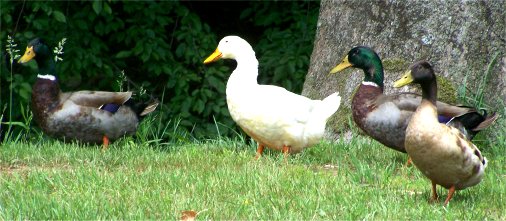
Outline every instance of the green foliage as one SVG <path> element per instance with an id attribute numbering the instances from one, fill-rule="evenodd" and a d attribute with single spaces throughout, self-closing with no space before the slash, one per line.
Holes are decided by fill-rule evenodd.
<path id="1" fill-rule="evenodd" d="M 498 103 L 495 107 L 493 107 L 485 102 L 485 96 L 491 96 L 487 94 L 485 89 L 489 81 L 490 75 L 492 74 L 493 68 L 496 65 L 501 54 L 500 52 L 496 52 L 487 66 L 485 72 L 479 80 L 476 90 L 472 90 L 469 88 L 467 80 L 471 73 L 468 72 L 464 77 L 462 84 L 460 84 L 457 90 L 458 99 L 462 101 L 464 105 L 475 107 L 481 111 L 485 110 L 489 114 L 496 113 L 499 117 L 494 124 L 492 124 L 491 128 L 486 130 L 486 134 L 482 133 L 478 134 L 476 138 L 473 139 L 473 142 L 478 144 L 485 143 L 491 143 L 496 145 L 506 147 L 506 142 L 505 138 L 506 130 L 506 120 L 504 116 L 506 116 L 506 106 L 505 101 L 498 97 L 489 98 L 489 101 Z M 501 154 L 503 154 L 505 150 L 500 150 Z"/>
<path id="2" fill-rule="evenodd" d="M 3 2 L 1 7 L 2 31 L 0 35 L 3 44 L 8 33 L 17 30 L 14 36 L 20 50 L 24 51 L 26 43 L 35 37 L 43 37 L 50 48 L 54 48 L 62 38 L 67 38 L 63 55 L 58 55 L 64 60 L 58 62 L 56 69 L 63 91 L 84 90 L 104 90 L 108 91 L 129 90 L 137 91 L 142 87 L 149 93 L 145 96 L 135 95 L 142 100 L 164 97 L 162 111 L 160 116 L 162 122 L 168 122 L 178 119 L 179 127 L 197 137 L 234 134 L 237 129 L 229 115 L 225 98 L 225 85 L 229 75 L 234 67 L 219 65 L 204 66 L 201 61 L 216 48 L 219 39 L 216 33 L 224 30 L 214 30 L 184 4 L 177 2 L 123 2 L 107 1 L 73 2 L 42 2 L 34 1 L 22 2 L 11 1 Z M 249 7 L 244 9 L 240 19 L 245 25 L 263 30 L 260 34 L 253 31 L 249 34 L 259 38 L 258 43 L 251 41 L 261 61 L 260 82 L 281 85 L 294 92 L 300 93 L 308 65 L 316 26 L 319 2 L 249 2 Z M 15 65 L 12 78 L 3 72 L 8 69 L 2 61 L 2 84 L 13 81 L 14 109 L 13 120 L 21 118 L 20 106 L 28 105 L 31 91 L 30 86 L 35 81 L 36 73 L 35 61 L 25 66 Z M 127 79 L 126 84 L 118 84 L 118 80 L 123 72 Z M 7 98 L 8 87 L 0 87 L 3 99 Z M 15 21 L 21 13 L 20 21 Z"/>
<path id="3" fill-rule="evenodd" d="M 487 108 L 491 107 L 484 103 L 485 89 L 486 87 L 493 68 L 496 64 L 500 53 L 496 52 L 492 58 L 491 61 L 487 66 L 486 72 L 483 74 L 476 91 L 473 91 L 468 88 L 467 82 L 467 78 L 470 73 L 466 73 L 463 83 L 459 86 L 458 93 L 459 98 L 468 104 L 475 107 L 480 108 Z"/>
<path id="4" fill-rule="evenodd" d="M 241 17 L 246 20 L 253 22 L 255 26 L 264 28 L 264 32 L 260 35 L 260 39 L 256 45 L 253 45 L 260 63 L 260 83 L 273 84 L 279 85 L 295 93 L 301 93 L 303 84 L 308 68 L 313 46 L 313 42 L 316 30 L 319 6 L 319 2 L 272 2 L 270 1 L 263 4 L 252 4 L 251 7 L 242 12 Z"/>

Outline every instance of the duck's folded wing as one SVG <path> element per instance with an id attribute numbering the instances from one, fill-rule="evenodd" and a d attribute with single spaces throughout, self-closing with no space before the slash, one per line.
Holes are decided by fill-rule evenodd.
<path id="1" fill-rule="evenodd" d="M 414 112 L 420 104 L 421 102 L 421 96 L 417 94 L 411 93 L 397 93 L 399 94 L 394 94 L 386 95 L 384 94 L 377 97 L 375 101 L 375 106 L 380 106 L 384 103 L 391 102 L 401 110 Z"/>
<path id="2" fill-rule="evenodd" d="M 260 85 L 258 90 L 254 96 L 254 99 L 264 108 L 257 110 L 267 117 L 272 117 L 289 122 L 295 121 L 299 123 L 305 123 L 309 119 L 310 115 L 317 103 L 322 101 L 312 100 L 308 98 L 289 91 L 281 87 L 270 85 Z"/>
<path id="3" fill-rule="evenodd" d="M 61 99 L 64 100 L 70 100 L 76 104 L 82 106 L 94 107 L 98 108 L 105 104 L 116 104 L 121 105 L 125 103 L 132 96 L 132 92 L 116 92 L 94 91 L 79 91 L 73 92 L 63 93 Z"/>
<path id="4" fill-rule="evenodd" d="M 447 134 L 447 139 L 445 139 L 445 142 L 456 142 L 452 145 L 456 145 L 460 148 L 455 148 L 458 150 L 462 152 L 466 158 L 466 162 L 465 160 L 464 163 L 472 163 L 472 162 L 473 161 L 469 159 L 476 157 L 474 161 L 476 161 L 474 163 L 478 163 L 483 165 L 485 167 L 487 166 L 487 162 L 486 158 L 482 155 L 480 151 L 472 142 L 465 138 L 459 129 L 450 126 L 442 125 L 442 127 L 445 127 L 448 132 L 444 133 Z"/>
<path id="5" fill-rule="evenodd" d="M 463 115 L 467 113 L 476 112 L 478 111 L 476 109 L 471 107 L 461 106 L 452 105 L 442 102 L 437 101 L 439 102 L 436 103 L 437 107 L 438 115 L 440 115 L 450 117 L 458 117 Z"/>
<path id="6" fill-rule="evenodd" d="M 290 118 L 300 123 L 307 123 L 308 120 L 316 115 L 321 115 L 316 117 L 319 119 L 325 120 L 329 117 L 339 108 L 341 97 L 336 93 L 330 95 L 323 100 L 314 100 L 309 98 L 289 91 L 284 88 L 272 85 L 260 85 L 258 90 L 254 95 L 255 99 L 258 99 L 258 103 L 263 104 L 259 106 L 265 107 L 269 115 L 278 116 L 282 118 Z"/>
<path id="7" fill-rule="evenodd" d="M 394 103 L 398 108 L 402 110 L 415 112 L 417 108 L 421 102 L 422 97 L 420 95 L 413 93 L 400 93 L 398 94 L 388 95 L 384 95 L 378 98 L 376 103 L 381 103 L 386 101 L 390 101 Z M 436 103 L 438 115 L 442 116 L 451 117 L 457 117 L 470 112 L 477 112 L 474 108 L 462 106 L 455 105 L 451 105 L 443 102 L 437 101 Z"/>

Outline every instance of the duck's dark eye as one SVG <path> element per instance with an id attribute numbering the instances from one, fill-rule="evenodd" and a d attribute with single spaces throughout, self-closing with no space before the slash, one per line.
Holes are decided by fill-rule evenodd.
<path id="1" fill-rule="evenodd" d="M 228 43 L 228 40 L 224 41 L 227 43 Z"/>
<path id="2" fill-rule="evenodd" d="M 357 55 L 361 52 L 357 49 L 355 50 L 353 50 L 350 56 L 350 57 L 359 56 Z"/>

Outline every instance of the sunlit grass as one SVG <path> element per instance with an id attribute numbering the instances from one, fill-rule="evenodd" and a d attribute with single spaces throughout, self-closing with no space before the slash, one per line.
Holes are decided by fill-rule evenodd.
<path id="1" fill-rule="evenodd" d="M 479 185 L 457 193 L 447 209 L 442 207 L 442 202 L 430 205 L 430 183 L 415 167 L 405 167 L 406 156 L 386 148 L 367 138 L 357 137 L 347 141 L 333 143 L 324 142 L 298 155 L 291 156 L 287 164 L 283 162 L 282 153 L 270 150 L 258 161 L 253 160 L 255 146 L 240 140 L 213 140 L 183 144 L 150 145 L 138 144 L 129 138 L 113 143 L 107 152 L 101 152 L 100 147 L 54 141 L 42 141 L 35 143 L 6 143 L 0 151 L 0 219 L 178 219 L 184 210 L 198 211 L 200 219 L 354 219 L 505 219 L 506 179 L 505 156 L 488 154 L 491 150 L 501 147 L 485 147 L 483 153 L 491 160 L 484 181 Z M 439 189 L 440 196 L 446 197 L 446 190 Z"/>

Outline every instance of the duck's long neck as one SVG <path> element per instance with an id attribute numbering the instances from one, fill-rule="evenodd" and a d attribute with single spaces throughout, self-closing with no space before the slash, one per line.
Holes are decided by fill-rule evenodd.
<path id="1" fill-rule="evenodd" d="M 32 88 L 32 99 L 31 104 L 33 112 L 34 117 L 39 126 L 43 127 L 47 124 L 46 120 L 48 116 L 48 113 L 57 108 L 59 104 L 60 90 L 59 86 L 54 76 L 46 75 L 39 75 L 35 83 Z"/>
<path id="2" fill-rule="evenodd" d="M 422 92 L 422 99 L 425 100 L 429 101 L 431 103 L 435 106 L 436 105 L 437 95 L 437 83 L 435 78 L 434 77 L 431 81 L 423 84 L 421 84 Z"/>
<path id="3" fill-rule="evenodd" d="M 46 109 L 52 110 L 58 104 L 59 96 L 61 91 L 60 90 L 58 82 L 56 78 L 55 63 L 51 58 L 47 58 L 45 59 L 36 59 L 38 66 L 38 74 L 37 79 L 35 83 L 32 88 L 32 105 L 38 105 L 37 109 L 41 110 Z"/>
<path id="4" fill-rule="evenodd" d="M 379 86 L 383 92 L 384 84 L 383 85 L 384 76 L 383 68 L 381 60 L 378 57 L 377 59 L 372 59 L 371 62 L 371 66 L 370 64 L 368 68 L 363 69 L 364 71 L 365 76 L 363 81 L 366 82 L 371 82 Z"/>
<path id="5" fill-rule="evenodd" d="M 54 60 L 49 57 L 43 57 L 45 58 L 36 59 L 37 64 L 38 66 L 38 70 L 39 70 L 38 74 L 43 75 L 49 75 L 56 76 L 55 65 L 55 64 Z"/>
<path id="6" fill-rule="evenodd" d="M 415 124 L 420 126 L 422 129 L 420 130 L 432 130 L 430 126 L 426 126 L 426 124 L 431 125 L 439 124 L 436 104 L 437 90 L 437 85 L 435 80 L 431 80 L 433 81 L 421 83 L 422 91 L 422 100 L 416 111 L 413 115 L 411 121 L 416 120 Z"/>
<path id="7" fill-rule="evenodd" d="M 258 61 L 256 58 L 254 53 L 249 53 L 247 54 L 243 54 L 235 58 L 237 65 L 236 69 L 233 72 L 229 79 L 228 84 L 231 84 L 239 86 L 251 86 L 258 85 L 257 79 L 258 75 Z"/>

